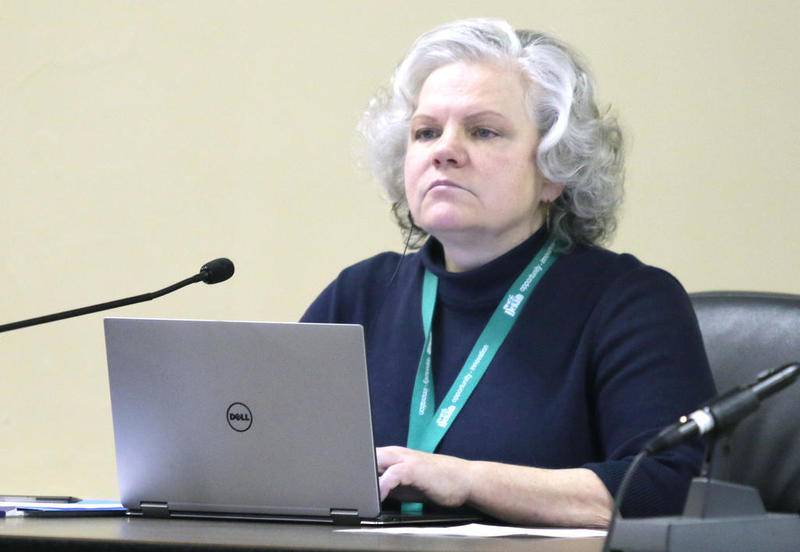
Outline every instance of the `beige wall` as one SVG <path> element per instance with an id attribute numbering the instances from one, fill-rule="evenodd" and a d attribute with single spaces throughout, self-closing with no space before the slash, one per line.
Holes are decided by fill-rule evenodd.
<path id="1" fill-rule="evenodd" d="M 145 2 L 0 0 L 0 234 L 2 238 L 0 323 L 157 289 L 192 274 L 204 261 L 225 254 L 237 262 L 237 274 L 231 282 L 208 288 L 201 284 L 155 302 L 115 312 L 120 315 L 293 321 L 342 266 L 379 251 L 398 247 L 400 239 L 374 186 L 353 164 L 353 126 L 372 91 L 385 80 L 414 37 L 438 23 L 466 16 L 502 15 L 517 26 L 553 31 L 583 51 L 595 70 L 603 99 L 611 101 L 629 135 L 628 201 L 613 249 L 631 252 L 676 274 L 690 290 L 749 289 L 800 293 L 798 172 L 800 165 L 798 2 L 705 1 L 647 2 L 594 1 L 396 2 Z M 0 335 L 0 492 L 72 493 L 83 496 L 117 496 L 112 435 L 100 314 Z"/>

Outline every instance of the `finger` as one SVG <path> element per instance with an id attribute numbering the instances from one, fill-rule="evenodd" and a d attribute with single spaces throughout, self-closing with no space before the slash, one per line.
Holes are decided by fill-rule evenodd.
<path id="1" fill-rule="evenodd" d="M 406 464 L 401 463 L 391 466 L 379 479 L 379 487 L 381 491 L 381 501 L 385 500 L 389 496 L 400 501 L 421 501 L 425 499 L 424 493 L 412 484 L 413 476 L 413 470 Z"/>
<path id="2" fill-rule="evenodd" d="M 376 460 L 379 473 L 382 473 L 391 466 L 403 461 L 406 457 L 410 449 L 404 447 L 392 446 L 387 447 L 380 447 L 376 448 Z"/>
<path id="3" fill-rule="evenodd" d="M 389 468 L 378 478 L 380 494 L 380 500 L 384 501 L 392 491 L 401 483 L 396 470 Z"/>

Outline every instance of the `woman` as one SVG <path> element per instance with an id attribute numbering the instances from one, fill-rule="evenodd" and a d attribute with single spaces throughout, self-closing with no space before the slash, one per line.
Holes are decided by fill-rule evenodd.
<path id="1" fill-rule="evenodd" d="M 713 394 L 713 385 L 692 307 L 681 285 L 667 273 L 597 246 L 612 233 L 622 184 L 621 132 L 613 119 L 597 111 L 591 79 L 570 49 L 546 35 L 514 30 L 502 20 L 467 20 L 444 25 L 420 37 L 394 74 L 391 90 L 373 100 L 362 122 L 375 175 L 384 186 L 408 240 L 423 244 L 419 252 L 403 257 L 387 252 L 345 269 L 308 309 L 302 321 L 364 324 L 382 497 L 425 502 L 427 507 L 469 507 L 510 523 L 605 526 L 611 516 L 612 496 L 632 458 L 657 431 Z M 677 513 L 702 453 L 694 443 L 645 460 L 622 508 L 625 516 Z"/>

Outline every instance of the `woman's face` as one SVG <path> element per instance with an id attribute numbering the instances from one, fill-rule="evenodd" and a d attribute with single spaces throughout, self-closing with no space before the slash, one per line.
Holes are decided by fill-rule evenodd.
<path id="1" fill-rule="evenodd" d="M 426 79 L 419 95 L 417 107 L 412 116 L 404 167 L 406 198 L 415 223 L 444 243 L 471 240 L 481 243 L 488 239 L 516 245 L 535 232 L 543 220 L 538 208 L 541 199 L 552 200 L 560 193 L 560 187 L 543 181 L 534 163 L 538 137 L 537 129 L 527 114 L 521 77 L 518 73 L 489 64 L 454 63 L 437 69 Z"/>

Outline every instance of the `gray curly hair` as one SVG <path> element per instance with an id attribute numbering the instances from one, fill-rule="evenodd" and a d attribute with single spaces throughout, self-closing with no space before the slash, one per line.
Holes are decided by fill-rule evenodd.
<path id="1" fill-rule="evenodd" d="M 420 91 L 427 77 L 438 68 L 457 62 L 499 64 L 518 69 L 527 80 L 526 100 L 531 118 L 537 125 L 540 139 L 536 153 L 537 167 L 546 180 L 565 186 L 563 192 L 550 206 L 550 228 L 562 249 L 569 249 L 575 243 L 600 244 L 609 239 L 616 228 L 616 212 L 622 200 L 624 154 L 622 134 L 614 116 L 598 111 L 595 101 L 593 81 L 576 52 L 555 38 L 542 33 L 523 30 L 515 31 L 506 21 L 491 19 L 470 19 L 445 24 L 419 37 L 394 73 L 389 88 L 380 90 L 370 102 L 358 127 L 365 141 L 366 159 L 373 174 L 384 188 L 398 224 L 415 246 L 421 244 L 427 233 L 413 224 L 405 197 L 403 169 L 410 123 Z"/>

